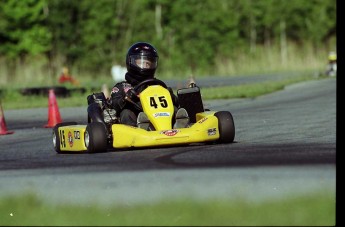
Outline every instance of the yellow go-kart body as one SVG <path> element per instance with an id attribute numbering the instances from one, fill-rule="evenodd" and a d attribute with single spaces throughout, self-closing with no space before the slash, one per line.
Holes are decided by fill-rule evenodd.
<path id="1" fill-rule="evenodd" d="M 55 150 L 59 153 L 68 152 L 99 152 L 114 148 L 148 147 L 167 146 L 196 143 L 201 143 L 214 141 L 223 142 L 233 142 L 234 138 L 234 125 L 232 115 L 227 111 L 209 111 L 193 112 L 193 121 L 186 128 L 173 128 L 174 117 L 174 108 L 169 91 L 164 87 L 160 85 L 151 85 L 140 93 L 140 100 L 143 111 L 147 116 L 154 130 L 147 130 L 137 127 L 130 126 L 118 123 L 111 125 L 111 131 L 107 132 L 102 124 L 98 122 L 92 122 L 87 125 L 81 125 L 74 123 L 61 123 L 55 126 L 53 132 L 53 142 Z"/>

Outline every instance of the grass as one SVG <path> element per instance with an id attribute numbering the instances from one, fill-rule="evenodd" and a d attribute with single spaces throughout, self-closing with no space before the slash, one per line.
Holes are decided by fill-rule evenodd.
<path id="1" fill-rule="evenodd" d="M 308 74 L 302 74 L 304 75 L 296 76 L 291 78 L 278 81 L 268 81 L 260 83 L 249 84 L 243 85 L 227 86 L 208 88 L 201 88 L 201 92 L 204 100 L 215 99 L 249 98 L 251 98 L 270 93 L 279 90 L 283 89 L 285 86 L 303 81 L 316 79 L 314 75 Z M 7 110 L 12 109 L 20 109 L 44 107 L 48 107 L 48 97 L 40 95 L 36 96 L 24 96 L 19 93 L 18 90 L 13 89 L 3 90 L 3 93 L 0 97 L 2 104 L 3 108 Z M 57 100 L 59 107 L 72 107 L 85 106 L 87 105 L 86 96 L 94 91 L 94 89 L 88 86 L 86 94 L 74 93 L 69 97 L 65 98 L 57 98 Z M 324 77 L 319 77 L 320 80 Z"/>
<path id="2" fill-rule="evenodd" d="M 321 192 L 303 196 L 293 197 L 276 200 L 253 203 L 241 200 L 218 200 L 200 201 L 186 200 L 164 201 L 157 203 L 142 205 L 113 205 L 106 208 L 96 204 L 90 204 L 86 206 L 66 204 L 65 205 L 49 204 L 30 194 L 21 196 L 12 197 L 8 197 L 0 199 L 0 225 L 13 226 L 28 225 L 42 226 L 83 225 L 100 226 L 129 226 L 158 226 L 217 226 L 221 225 L 232 226 L 239 226 L 243 225 L 248 226 L 274 226 L 278 225 L 283 226 L 312 226 L 316 225 L 321 226 L 335 226 L 335 195 L 326 192 Z"/>
<path id="3" fill-rule="evenodd" d="M 7 110 L 10 109 L 22 109 L 33 108 L 48 107 L 48 95 L 46 96 L 38 95 L 28 96 L 24 96 L 20 94 L 17 90 L 6 90 L 2 96 L 2 104 L 3 108 Z M 57 97 L 57 100 L 59 107 L 85 106 L 87 105 L 87 98 L 86 100 L 87 94 L 73 93 L 70 97 L 64 98 Z"/>
<path id="4" fill-rule="evenodd" d="M 232 86 L 228 86 L 212 88 L 203 88 L 202 93 L 203 99 L 222 99 L 243 98 L 253 98 L 262 95 L 274 92 L 282 89 L 286 86 L 292 84 L 304 81 L 315 79 L 315 77 L 311 75 L 303 75 L 294 78 L 277 81 L 272 81 L 260 83 L 242 85 Z"/>

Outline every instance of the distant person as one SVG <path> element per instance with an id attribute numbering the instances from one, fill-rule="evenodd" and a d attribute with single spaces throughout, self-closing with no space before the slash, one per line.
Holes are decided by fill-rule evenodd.
<path id="1" fill-rule="evenodd" d="M 120 82 L 125 80 L 126 68 L 121 66 L 121 65 L 114 64 L 111 69 L 111 73 L 112 77 L 115 82 Z"/>
<path id="2" fill-rule="evenodd" d="M 330 52 L 328 56 L 328 62 L 326 71 L 326 75 L 329 76 L 336 76 L 337 70 L 337 56 L 335 52 Z"/>
<path id="3" fill-rule="evenodd" d="M 79 82 L 70 75 L 69 70 L 67 67 L 63 67 L 62 72 L 60 76 L 58 81 L 59 81 L 60 84 L 69 83 L 73 84 L 74 85 L 79 85 Z"/>

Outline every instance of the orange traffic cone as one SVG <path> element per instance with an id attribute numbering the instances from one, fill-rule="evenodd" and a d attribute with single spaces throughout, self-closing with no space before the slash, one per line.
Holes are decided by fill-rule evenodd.
<path id="1" fill-rule="evenodd" d="M 1 101 L 0 104 L 0 135 L 14 134 L 13 133 L 15 132 L 11 131 L 7 131 L 6 123 L 5 120 L 1 104 Z"/>
<path id="2" fill-rule="evenodd" d="M 44 127 L 48 128 L 52 128 L 53 127 L 57 124 L 61 122 L 61 119 L 59 110 L 55 95 L 54 91 L 53 89 L 49 89 L 49 98 L 48 103 L 49 107 L 48 112 L 48 122 Z"/>

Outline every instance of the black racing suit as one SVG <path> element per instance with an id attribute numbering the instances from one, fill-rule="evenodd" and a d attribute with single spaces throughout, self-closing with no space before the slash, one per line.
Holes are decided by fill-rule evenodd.
<path id="1" fill-rule="evenodd" d="M 135 105 L 141 106 L 139 99 L 139 98 L 135 97 L 133 100 L 136 104 L 136 105 L 132 103 L 125 100 L 125 97 L 127 93 L 130 89 L 133 89 L 133 86 L 129 83 L 125 81 L 116 84 L 113 88 L 111 92 L 110 103 L 111 107 L 115 109 L 118 117 L 120 118 L 120 122 L 123 124 L 132 125 L 132 126 L 136 126 L 137 122 L 137 118 L 138 114 L 143 110 L 139 108 Z M 170 92 L 174 107 L 175 107 L 175 111 L 173 112 L 176 112 L 179 105 L 178 104 L 178 100 L 176 95 L 175 95 L 170 87 L 168 87 L 169 92 Z M 137 92 L 140 93 L 143 89 L 144 91 L 145 87 L 141 87 L 141 89 Z"/>
<path id="2" fill-rule="evenodd" d="M 133 89 L 133 85 L 126 81 L 116 83 L 112 89 L 110 97 L 108 100 L 105 99 L 104 94 L 99 93 L 91 95 L 88 96 L 88 115 L 90 119 L 95 122 L 101 122 L 106 126 L 105 122 L 102 115 L 103 111 L 99 104 L 95 100 L 95 95 L 100 99 L 103 99 L 103 101 L 108 108 L 113 108 L 116 112 L 116 116 L 120 119 L 120 123 L 133 126 L 137 126 L 137 116 L 141 110 L 136 105 L 125 100 L 126 94 L 130 89 Z M 170 87 L 167 87 L 171 95 L 172 100 L 174 107 L 174 112 L 175 114 L 179 106 L 177 96 L 175 95 Z M 137 105 L 141 106 L 139 98 L 135 97 L 133 100 Z M 143 85 L 138 92 L 139 93 L 146 88 Z M 132 84 L 137 84 L 136 82 Z"/>

